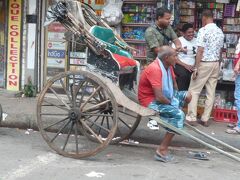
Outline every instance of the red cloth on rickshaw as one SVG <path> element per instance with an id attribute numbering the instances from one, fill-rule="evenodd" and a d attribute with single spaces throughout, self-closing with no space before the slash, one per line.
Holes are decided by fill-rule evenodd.
<path id="1" fill-rule="evenodd" d="M 120 64 L 120 68 L 128 67 L 131 66 L 135 66 L 137 65 L 136 61 L 130 58 L 116 54 L 112 53 L 113 56 L 116 61 Z"/>

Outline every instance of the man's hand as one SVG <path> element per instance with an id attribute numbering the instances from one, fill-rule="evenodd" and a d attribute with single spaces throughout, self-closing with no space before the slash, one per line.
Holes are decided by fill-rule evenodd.
<path id="1" fill-rule="evenodd" d="M 194 67 L 190 65 L 185 64 L 184 67 L 186 69 L 190 72 L 193 72 L 194 71 Z"/>
<path id="2" fill-rule="evenodd" d="M 176 47 L 176 51 L 179 52 L 187 53 L 187 47 Z"/>
<path id="3" fill-rule="evenodd" d="M 175 107 L 175 108 L 179 108 L 179 104 L 180 104 L 179 100 L 177 98 L 173 97 L 173 99 L 171 101 L 171 105 Z"/>
<path id="4" fill-rule="evenodd" d="M 198 69 L 195 68 L 192 74 L 192 78 L 194 81 L 197 77 L 198 73 Z"/>
<path id="5" fill-rule="evenodd" d="M 235 74 L 239 74 L 240 72 L 240 59 L 235 66 L 234 69 Z"/>

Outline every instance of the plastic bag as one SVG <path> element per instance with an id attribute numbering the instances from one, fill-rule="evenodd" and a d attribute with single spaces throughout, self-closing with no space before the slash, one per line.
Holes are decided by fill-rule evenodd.
<path id="1" fill-rule="evenodd" d="M 109 0 L 105 3 L 107 4 L 103 7 L 102 12 L 101 18 L 105 20 L 110 26 L 114 26 L 119 24 L 121 21 L 123 17 L 123 14 L 121 8 L 122 8 L 122 4 L 123 4 L 122 0 Z"/>

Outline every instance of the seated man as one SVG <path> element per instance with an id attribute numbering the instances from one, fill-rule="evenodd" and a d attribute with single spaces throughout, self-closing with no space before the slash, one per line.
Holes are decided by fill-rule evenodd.
<path id="1" fill-rule="evenodd" d="M 168 46 L 161 46 L 158 56 L 150 65 L 145 68 L 141 75 L 139 85 L 138 95 L 139 101 L 142 106 L 148 107 L 160 113 L 160 118 L 166 121 L 172 125 L 178 128 L 183 128 L 185 118 L 185 114 L 183 112 L 180 108 L 184 106 L 184 101 L 188 103 L 191 99 L 191 94 L 184 91 L 176 91 L 178 90 L 172 65 L 173 67 L 176 63 L 177 57 L 177 52 L 172 48 Z M 168 148 L 174 135 L 174 132 L 167 128 L 167 132 L 162 142 L 158 148 L 156 152 L 155 159 L 161 161 L 166 162 L 172 160 L 172 157 L 168 155 Z"/>

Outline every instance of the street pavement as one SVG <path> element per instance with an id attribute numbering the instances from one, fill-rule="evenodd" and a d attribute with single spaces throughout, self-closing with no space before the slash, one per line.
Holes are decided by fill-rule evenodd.
<path id="1" fill-rule="evenodd" d="M 37 129 L 36 116 L 37 98 L 16 97 L 16 93 L 2 89 L 0 89 L 0 104 L 2 105 L 3 111 L 7 116 L 0 124 L 3 127 L 7 127 L 25 129 Z M 158 145 L 161 141 L 165 133 L 165 130 L 161 128 L 159 131 L 153 131 L 149 129 L 146 125 L 148 120 L 147 118 L 143 118 L 141 122 L 131 138 L 134 141 L 141 143 Z M 225 133 L 225 129 L 227 128 L 227 123 L 217 123 L 212 121 L 210 126 L 206 128 L 200 125 L 197 127 L 204 132 L 229 144 L 236 147 L 236 148 L 240 149 L 240 140 L 239 142 L 240 135 L 230 135 Z M 177 135 L 172 142 L 171 146 L 181 148 L 203 148 L 205 147 L 185 137 Z M 207 140 L 206 140 L 208 142 L 212 142 Z"/>
<path id="2" fill-rule="evenodd" d="M 164 163 L 154 160 L 154 156 L 156 145 L 146 145 L 141 143 L 136 145 L 109 145 L 106 149 L 95 156 L 81 160 L 63 157 L 57 154 L 49 148 L 42 138 L 38 131 L 28 130 L 23 130 L 12 128 L 2 128 L 0 130 L 0 180 L 39 180 L 43 179 L 50 180 L 89 180 L 94 179 L 113 180 L 157 180 L 161 179 L 168 180 L 237 180 L 240 174 L 240 164 L 232 160 L 212 151 L 208 151 L 210 161 L 204 161 L 188 158 L 189 149 L 178 148 L 174 148 L 170 151 L 174 156 L 174 160 L 168 163 Z"/>

